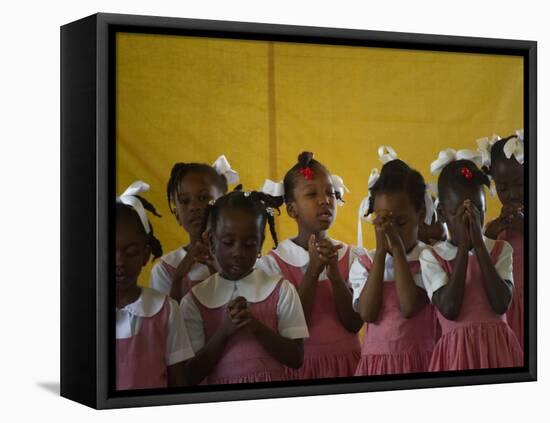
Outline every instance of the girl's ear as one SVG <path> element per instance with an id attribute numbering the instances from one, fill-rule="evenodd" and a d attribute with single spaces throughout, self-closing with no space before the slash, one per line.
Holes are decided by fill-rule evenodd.
<path id="1" fill-rule="evenodd" d="M 287 213 L 291 218 L 296 219 L 297 217 L 296 206 L 294 200 L 293 202 L 287 203 L 286 206 Z"/>

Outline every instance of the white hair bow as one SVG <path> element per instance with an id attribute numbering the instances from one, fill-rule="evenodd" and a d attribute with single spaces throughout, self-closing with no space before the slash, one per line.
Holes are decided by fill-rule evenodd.
<path id="1" fill-rule="evenodd" d="M 451 148 L 440 151 L 437 159 L 431 163 L 430 168 L 432 174 L 435 174 L 440 171 L 446 166 L 450 163 L 459 160 L 469 160 L 475 163 L 478 167 L 481 166 L 481 154 L 475 152 L 470 150 L 463 149 L 457 151 Z"/>
<path id="2" fill-rule="evenodd" d="M 228 184 L 237 184 L 240 178 L 238 174 L 235 170 L 231 169 L 231 167 L 228 161 L 224 155 L 220 155 L 212 165 L 214 169 L 219 175 L 223 175 L 226 179 Z"/>
<path id="3" fill-rule="evenodd" d="M 385 164 L 397 158 L 397 154 L 395 150 L 392 147 L 384 145 L 385 146 L 380 146 L 378 149 L 378 154 L 380 162 L 384 165 Z"/>
<path id="4" fill-rule="evenodd" d="M 337 201 L 339 206 L 343 206 L 343 204 L 344 204 L 342 200 L 344 195 L 344 191 L 349 193 L 350 192 L 348 188 L 345 185 L 342 178 L 340 176 L 336 175 L 331 175 L 331 179 L 335 190 L 339 195 L 340 198 Z"/>
<path id="5" fill-rule="evenodd" d="M 515 131 L 517 137 L 523 144 L 524 142 L 524 130 L 523 128 Z"/>
<path id="6" fill-rule="evenodd" d="M 116 201 L 131 207 L 135 210 L 138 215 L 146 233 L 146 234 L 150 234 L 150 227 L 149 222 L 147 218 L 146 212 L 141 201 L 136 195 L 149 191 L 150 187 L 148 184 L 139 180 L 132 183 L 121 195 L 117 197 Z"/>
<path id="7" fill-rule="evenodd" d="M 481 166 L 490 166 L 491 160 L 491 150 L 494 144 L 502 138 L 494 133 L 492 137 L 486 137 L 475 140 L 478 146 L 478 150 L 481 155 Z"/>
<path id="8" fill-rule="evenodd" d="M 275 182 L 269 179 L 266 179 L 263 185 L 260 189 L 260 191 L 266 194 L 270 195 L 274 197 L 284 197 L 284 186 L 283 181 L 277 182 Z"/>
<path id="9" fill-rule="evenodd" d="M 437 196 L 435 202 L 432 198 L 432 191 L 435 195 L 437 192 L 437 186 L 433 184 L 426 184 L 426 188 L 424 196 L 425 207 L 426 213 L 424 223 L 431 226 L 432 221 L 437 222 L 438 219 L 436 210 L 438 198 L 437 200 Z"/>
<path id="10" fill-rule="evenodd" d="M 524 162 L 524 155 L 523 134 L 523 130 L 517 130 L 515 136 L 509 139 L 505 144 L 503 148 L 504 153 L 507 159 L 510 159 L 513 155 L 518 162 L 518 163 L 523 164 Z"/>

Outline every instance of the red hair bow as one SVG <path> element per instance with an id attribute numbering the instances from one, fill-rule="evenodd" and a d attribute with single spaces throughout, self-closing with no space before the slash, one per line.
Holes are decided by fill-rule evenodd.
<path id="1" fill-rule="evenodd" d="M 300 168 L 299 173 L 302 174 L 305 178 L 307 180 L 312 180 L 313 178 L 313 172 L 311 168 L 310 167 Z"/>
<path id="2" fill-rule="evenodd" d="M 473 175 L 472 171 L 468 168 L 466 167 L 462 167 L 460 170 L 461 173 L 466 180 L 470 181 L 473 179 Z"/>

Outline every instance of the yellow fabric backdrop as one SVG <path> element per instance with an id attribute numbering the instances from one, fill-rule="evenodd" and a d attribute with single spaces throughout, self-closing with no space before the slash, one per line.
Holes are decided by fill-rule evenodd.
<path id="1" fill-rule="evenodd" d="M 117 131 L 117 192 L 121 191 L 137 178 L 152 185 L 148 197 L 164 217 L 150 219 L 166 253 L 187 242 L 187 237 L 168 210 L 165 190 L 171 167 L 176 162 L 212 162 L 222 153 L 239 173 L 245 189 L 258 189 L 266 177 L 279 181 L 301 151 L 308 150 L 334 173 L 340 175 L 350 190 L 330 232 L 332 238 L 356 244 L 357 209 L 366 192 L 367 179 L 372 167 L 379 167 L 376 150 L 379 145 L 388 144 L 395 148 L 399 157 L 423 173 L 428 182 L 436 180 L 429 173 L 429 165 L 443 148 L 475 148 L 475 139 L 495 133 L 504 136 L 523 126 L 523 61 L 519 57 L 287 43 L 141 34 L 117 34 Z M 283 215 L 277 220 L 279 240 L 296 234 L 296 228 L 283 209 Z M 490 198 L 487 218 L 495 217 L 499 209 L 498 200 Z M 374 240 L 372 229 L 364 225 L 364 244 L 372 248 Z M 150 266 L 141 274 L 140 283 L 148 284 Z M 273 246 L 267 233 L 265 252 Z"/>

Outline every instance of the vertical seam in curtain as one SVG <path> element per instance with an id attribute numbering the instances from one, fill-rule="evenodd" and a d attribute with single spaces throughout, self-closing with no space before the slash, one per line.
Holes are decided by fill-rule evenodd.
<path id="1" fill-rule="evenodd" d="M 276 111 L 275 80 L 275 67 L 274 46 L 274 42 L 269 42 L 267 52 L 267 75 L 268 95 L 267 99 L 268 105 L 268 128 L 269 158 L 269 178 L 277 182 L 277 165 L 278 159 L 277 154 Z"/>

